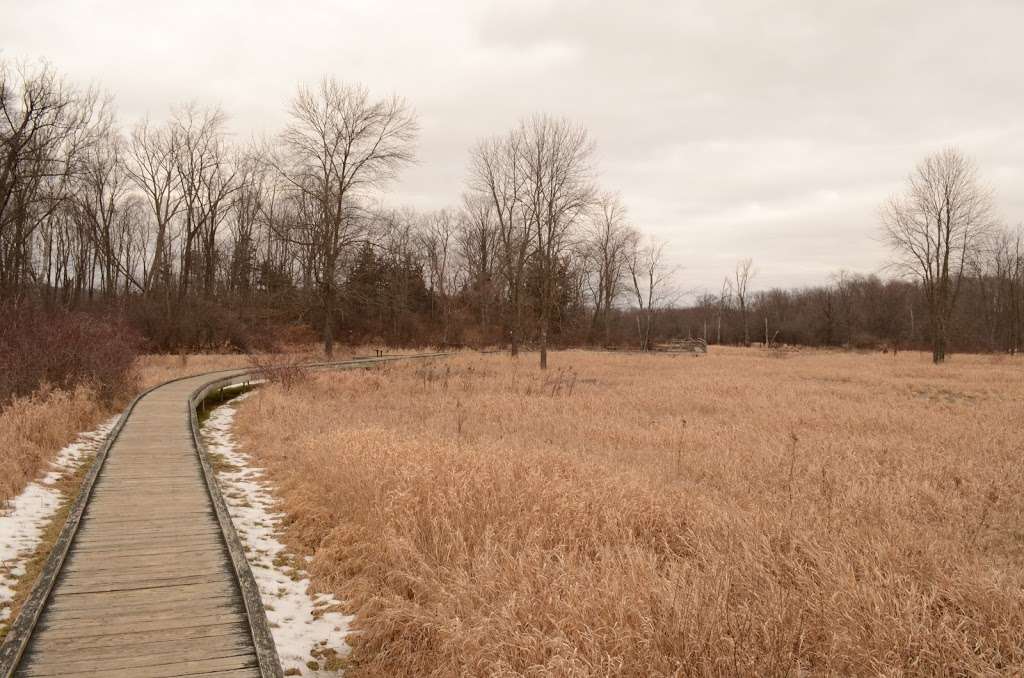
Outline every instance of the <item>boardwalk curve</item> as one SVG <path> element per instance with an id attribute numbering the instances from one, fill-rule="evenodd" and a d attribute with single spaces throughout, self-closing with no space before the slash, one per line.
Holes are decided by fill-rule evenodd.
<path id="1" fill-rule="evenodd" d="M 278 678 L 281 670 L 261 599 L 200 439 L 195 407 L 211 392 L 256 378 L 252 370 L 227 370 L 173 380 L 146 391 L 132 402 L 96 456 L 41 574 L 0 650 L 0 677 L 79 675 L 107 678 L 166 678 L 191 676 L 209 678 Z M 310 369 L 352 369 L 403 359 L 437 357 L 443 353 L 412 356 L 391 356 L 312 365 Z"/>

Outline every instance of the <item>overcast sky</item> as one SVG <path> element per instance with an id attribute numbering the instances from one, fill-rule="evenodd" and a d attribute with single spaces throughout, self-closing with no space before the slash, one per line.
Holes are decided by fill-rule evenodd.
<path id="1" fill-rule="evenodd" d="M 389 204 L 434 208 L 457 203 L 465 181 L 468 149 L 478 138 L 507 130 L 521 117 L 540 111 L 569 117 L 586 125 L 598 140 L 602 184 L 621 193 L 636 226 L 668 244 L 683 287 L 716 291 L 739 257 L 752 257 L 759 271 L 756 288 L 820 283 L 838 269 L 878 272 L 887 255 L 878 241 L 877 208 L 922 157 L 953 143 L 975 159 L 986 182 L 996 191 L 998 211 L 1009 225 L 1024 221 L 1024 6 L 1021 0 L 971 2 L 874 0 L 674 2 L 603 2 L 520 0 L 497 2 L 396 2 L 367 0 L 104 2 L 0 0 L 0 55 L 8 59 L 46 59 L 77 82 L 99 84 L 115 95 L 120 117 L 127 125 L 146 113 L 163 118 L 170 106 L 188 101 L 222 105 L 239 137 L 274 131 L 283 124 L 287 102 L 300 82 L 314 83 L 325 75 L 365 84 L 375 93 L 405 96 L 420 116 L 419 162 L 390 189 Z"/>

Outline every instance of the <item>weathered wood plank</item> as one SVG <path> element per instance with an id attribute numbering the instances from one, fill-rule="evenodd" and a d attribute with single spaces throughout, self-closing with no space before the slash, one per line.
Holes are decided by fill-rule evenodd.
<path id="1" fill-rule="evenodd" d="M 243 623 L 247 621 L 247 615 L 240 613 L 194 616 L 185 619 L 175 618 L 128 623 L 120 623 L 115 620 L 87 625 L 57 625 L 50 627 L 41 622 L 39 629 L 50 639 L 75 638 L 93 636 L 105 636 L 148 631 L 161 631 L 218 625 Z"/>
<path id="2" fill-rule="evenodd" d="M 85 569 L 109 567 L 115 565 L 125 567 L 131 567 L 168 562 L 175 558 L 187 556 L 191 561 L 205 563 L 210 561 L 221 562 L 220 556 L 223 547 L 218 544 L 205 547 L 173 555 L 163 554 L 130 554 L 102 553 L 84 553 L 76 554 L 68 564 L 68 572 L 73 572 Z"/>
<path id="3" fill-rule="evenodd" d="M 247 669 L 210 672 L 202 673 L 194 673 L 184 674 L 175 678 L 261 678 L 262 674 L 258 668 L 254 667 Z"/>
<path id="4" fill-rule="evenodd" d="M 226 594 L 219 596 L 209 596 L 199 600 L 168 601 L 160 603 L 113 605 L 106 608 L 107 614 L 111 617 L 126 617 L 153 614 L 167 612 L 187 611 L 191 613 L 202 613 L 206 610 L 217 610 L 237 605 L 239 597 L 237 594 Z M 56 624 L 72 619 L 86 619 L 96 616 L 93 609 L 78 609 L 50 610 L 47 619 L 48 623 Z"/>
<path id="5" fill-rule="evenodd" d="M 94 568 L 84 568 L 65 571 L 65 576 L 69 579 L 80 574 L 95 574 L 103 576 L 112 573 L 118 573 L 128 571 L 142 575 L 157 575 L 169 572 L 181 572 L 182 564 L 169 559 L 160 559 L 154 562 L 137 564 L 127 570 L 121 566 L 121 562 L 116 559 L 112 559 Z M 223 568 L 226 564 L 218 558 L 205 558 L 201 559 L 191 560 L 187 564 L 191 571 L 200 571 L 217 568 Z"/>
<path id="6" fill-rule="evenodd" d="M 123 516 L 115 518 L 98 519 L 90 517 L 88 525 L 99 530 L 104 525 L 111 525 L 112 532 L 115 529 L 136 529 L 142 527 L 159 527 L 162 525 L 171 525 L 182 524 L 182 520 L 179 516 L 173 515 L 160 516 L 152 515 L 148 515 L 135 518 Z M 214 517 L 212 508 L 208 513 L 209 517 Z M 192 518 L 188 521 L 197 520 L 201 518 Z"/>
<path id="7" fill-rule="evenodd" d="M 180 537 L 199 536 L 215 536 L 219 538 L 219 531 L 212 522 L 204 525 L 168 527 L 161 529 L 134 529 L 120 530 L 115 533 L 110 531 L 96 532 L 84 532 L 79 535 L 76 541 L 76 548 L 81 548 L 87 546 L 132 544 L 137 542 L 141 539 L 145 539 L 152 543 L 158 543 L 162 541 L 172 541 Z"/>
<path id="8" fill-rule="evenodd" d="M 101 578 L 92 578 L 82 581 L 77 581 L 64 587 L 63 592 L 67 594 L 114 592 L 123 592 L 160 587 L 221 582 L 228 584 L 233 583 L 233 578 L 229 572 L 216 572 L 204 574 L 179 574 L 160 578 L 158 577 L 129 578 L 114 580 L 108 580 Z"/>
<path id="9" fill-rule="evenodd" d="M 57 637 L 36 639 L 33 646 L 41 652 L 66 650 L 70 651 L 126 645 L 133 645 L 166 642 L 188 644 L 197 639 L 212 637 L 222 638 L 230 636 L 248 637 L 247 623 L 243 620 L 231 623 L 220 623 L 174 628 L 165 628 L 154 630 L 103 633 L 100 628 L 100 635 L 91 634 L 65 638 Z"/>
<path id="10" fill-rule="evenodd" d="M 211 636 L 189 639 L 187 643 L 177 639 L 152 642 L 122 642 L 112 646 L 82 646 L 67 648 L 58 647 L 50 648 L 34 662 L 43 666 L 76 661 L 112 659 L 127 656 L 154 656 L 178 651 L 182 648 L 205 650 L 233 650 L 245 647 L 251 647 L 251 642 L 243 635 L 237 634 L 222 636 Z"/>
<path id="11" fill-rule="evenodd" d="M 90 554 L 84 553 L 77 556 L 73 562 L 69 561 L 63 577 L 70 577 L 73 573 L 85 570 L 96 571 L 130 567 L 135 569 L 156 568 L 171 565 L 180 567 L 184 564 L 173 558 L 169 558 L 162 554 L 150 555 L 127 554 L 119 555 L 115 553 L 97 557 L 97 554 Z M 206 553 L 197 553 L 190 557 L 186 566 L 203 566 L 215 563 L 223 563 L 216 549 L 212 548 Z"/>
<path id="12" fill-rule="evenodd" d="M 171 656 L 163 656 L 150 665 L 133 663 L 130 658 L 120 663 L 128 663 L 127 667 L 90 667 L 86 662 L 84 666 L 71 664 L 52 668 L 37 668 L 32 664 L 21 676 L 64 676 L 69 674 L 79 676 L 102 676 L 106 678 L 170 678 L 192 674 L 207 674 L 214 670 L 243 669 L 258 666 L 255 654 L 250 648 L 235 655 L 204 659 L 177 659 Z M 153 661 L 141 656 L 139 662 Z"/>
<path id="13" fill-rule="evenodd" d="M 85 542 L 79 543 L 76 549 L 76 553 L 114 553 L 123 555 L 141 553 L 160 553 L 185 549 L 190 549 L 200 545 L 219 545 L 223 542 L 216 534 L 181 533 L 171 538 L 141 537 L 137 535 L 131 541 L 111 542 Z"/>
<path id="14" fill-rule="evenodd" d="M 100 609 L 115 604 L 136 604 L 176 600 L 186 600 L 191 598 L 231 593 L 237 590 L 232 584 L 216 583 L 190 584 L 154 587 L 129 591 L 86 593 L 73 593 L 55 597 L 50 605 L 55 609 L 68 609 L 94 607 Z"/>
<path id="15" fill-rule="evenodd" d="M 167 538 L 151 539 L 136 535 L 132 538 L 121 541 L 84 541 L 77 546 L 81 553 L 109 553 L 126 555 L 139 552 L 161 550 L 178 546 L 190 547 L 202 544 L 217 544 L 221 541 L 219 535 L 211 533 L 181 533 Z"/>
<path id="16" fill-rule="evenodd" d="M 61 675 L 76 675 L 116 669 L 138 668 L 234 657 L 251 657 L 255 654 L 250 644 L 243 641 L 232 643 L 224 642 L 207 645 L 188 644 L 157 652 L 148 647 L 139 647 L 134 653 L 126 648 L 121 652 L 104 656 L 92 657 L 82 656 L 56 657 L 48 653 L 45 657 L 34 658 L 30 656 L 30 665 L 24 674 L 30 676 Z M 246 666 L 249 662 L 243 662 L 238 667 Z"/>
<path id="17" fill-rule="evenodd" d="M 151 583 L 172 578 L 193 577 L 200 576 L 207 577 L 226 574 L 231 578 L 231 569 L 221 562 L 211 561 L 198 566 L 181 563 L 170 563 L 163 569 L 151 569 L 143 571 L 132 569 L 121 570 L 111 569 L 92 571 L 79 571 L 70 576 L 62 584 L 62 593 L 66 595 L 72 593 L 71 589 L 93 584 L 136 585 Z"/>

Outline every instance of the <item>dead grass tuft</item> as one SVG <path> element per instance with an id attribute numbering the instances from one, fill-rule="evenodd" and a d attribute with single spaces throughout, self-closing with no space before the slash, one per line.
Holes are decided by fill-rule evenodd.
<path id="1" fill-rule="evenodd" d="M 32 396 L 15 399 L 0 410 L 0 505 L 14 497 L 52 461 L 57 452 L 79 432 L 93 428 L 108 414 L 93 390 L 83 385 L 71 391 L 42 389 Z"/>

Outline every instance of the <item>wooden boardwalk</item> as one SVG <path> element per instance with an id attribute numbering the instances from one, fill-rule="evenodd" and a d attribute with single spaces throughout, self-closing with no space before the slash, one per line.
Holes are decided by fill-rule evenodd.
<path id="1" fill-rule="evenodd" d="M 205 676 L 209 678 L 258 678 L 262 676 L 245 603 L 197 452 L 193 445 L 189 397 L 212 378 L 203 376 L 172 382 L 147 393 L 136 404 L 108 452 L 70 548 L 14 676 L 87 676 L 149 678 L 180 676 Z"/>
<path id="2" fill-rule="evenodd" d="M 210 391 L 250 379 L 247 369 L 204 374 L 172 381 L 148 391 L 135 400 L 97 456 L 41 573 L 0 649 L 0 678 L 39 676 L 84 676 L 97 678 L 279 678 L 282 673 L 258 590 L 200 442 L 194 404 Z M 397 360 L 443 357 L 443 353 L 369 358 L 306 366 L 310 369 L 346 369 L 368 367 Z"/>

